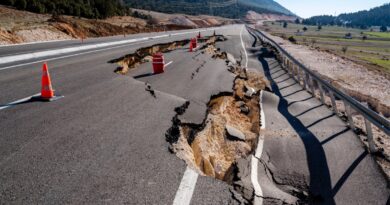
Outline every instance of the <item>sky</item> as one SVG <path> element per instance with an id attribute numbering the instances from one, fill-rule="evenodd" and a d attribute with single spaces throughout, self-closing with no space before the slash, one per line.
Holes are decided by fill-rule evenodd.
<path id="1" fill-rule="evenodd" d="M 357 12 L 355 11 L 366 10 L 379 6 L 380 6 L 386 3 L 390 3 L 390 0 L 274 0 L 297 15 L 303 18 L 306 18 L 317 15 L 338 15 L 342 13 Z"/>

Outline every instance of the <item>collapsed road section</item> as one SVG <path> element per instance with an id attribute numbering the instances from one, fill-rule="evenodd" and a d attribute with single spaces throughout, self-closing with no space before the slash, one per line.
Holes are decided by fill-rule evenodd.
<path id="1" fill-rule="evenodd" d="M 267 83 L 259 72 L 243 69 L 240 64 L 240 60 L 236 60 L 231 54 L 221 51 L 214 45 L 218 41 L 228 40 L 223 36 L 211 36 L 198 39 L 200 43 L 199 48 L 194 52 L 187 51 L 189 40 L 178 41 L 155 45 L 139 49 L 133 53 L 112 61 L 121 67 L 114 72 L 124 75 L 128 74 L 132 76 L 148 72 L 149 65 L 141 65 L 149 61 L 152 55 L 159 52 L 165 53 L 172 52 L 166 56 L 186 56 L 181 58 L 194 63 L 186 63 L 181 65 L 194 65 L 186 67 L 174 68 L 182 63 L 177 59 L 172 67 L 163 75 L 154 75 L 143 78 L 134 77 L 148 84 L 148 90 L 154 87 L 160 91 L 167 92 L 188 99 L 187 103 L 175 109 L 177 115 L 172 119 L 173 124 L 166 134 L 166 139 L 169 143 L 169 150 L 185 162 L 188 166 L 202 176 L 208 176 L 231 185 L 233 197 L 246 204 L 252 204 L 254 193 L 249 174 L 245 175 L 249 179 L 243 184 L 241 167 L 245 167 L 245 171 L 250 173 L 250 155 L 254 153 L 257 144 L 260 131 L 260 91 L 265 89 Z M 209 81 L 211 78 L 216 89 L 209 87 L 205 90 L 199 92 L 199 87 L 193 87 L 188 90 L 191 94 L 186 93 L 166 85 L 166 81 L 160 79 L 170 79 L 169 75 L 174 75 L 173 80 L 178 83 L 183 78 L 190 80 L 190 84 L 197 85 L 203 81 Z M 192 111 L 202 112 L 200 121 L 194 122 L 193 118 L 183 117 Z M 223 84 L 223 80 L 217 77 L 221 74 L 215 75 L 216 71 L 223 73 L 222 78 L 231 79 L 228 87 L 221 88 L 218 84 Z M 198 104 L 204 104 L 205 109 L 199 109 Z M 203 100 L 196 98 L 201 93 Z"/>
<path id="2" fill-rule="evenodd" d="M 260 130 L 260 118 L 259 91 L 265 88 L 265 83 L 262 83 L 260 76 L 255 73 L 248 73 L 248 81 L 237 77 L 233 94 L 224 93 L 220 95 L 212 97 L 208 105 L 209 109 L 206 119 L 202 125 L 197 125 L 182 123 L 174 119 L 175 124 L 171 131 L 175 130 L 176 136 L 169 134 L 168 138 L 172 145 L 173 150 L 179 158 L 185 160 L 190 167 L 196 170 L 201 174 L 209 176 L 232 183 L 234 176 L 234 164 L 238 159 L 246 157 L 251 154 L 256 146 Z"/>
<path id="3" fill-rule="evenodd" d="M 176 109 L 177 114 L 172 121 L 174 125 L 167 131 L 166 138 L 170 145 L 170 150 L 186 162 L 188 166 L 202 175 L 212 177 L 224 181 L 234 187 L 234 191 L 238 192 L 244 199 L 239 200 L 245 204 L 251 204 L 254 196 L 254 194 L 250 180 L 246 180 L 247 183 L 242 183 L 242 171 L 239 167 L 249 168 L 250 160 L 239 160 L 245 159 L 254 152 L 257 145 L 261 125 L 260 120 L 260 91 L 265 89 L 267 83 L 259 72 L 243 70 L 239 64 L 234 64 L 225 57 L 229 55 L 215 48 L 214 43 L 204 47 L 205 51 L 214 58 L 221 58 L 226 60 L 228 71 L 236 75 L 232 92 L 221 93 L 211 97 L 207 105 L 208 107 L 206 117 L 202 124 L 197 124 L 182 122 L 178 117 L 184 114 L 189 104 L 188 103 L 183 106 Z M 245 165 L 238 165 L 243 162 Z"/>

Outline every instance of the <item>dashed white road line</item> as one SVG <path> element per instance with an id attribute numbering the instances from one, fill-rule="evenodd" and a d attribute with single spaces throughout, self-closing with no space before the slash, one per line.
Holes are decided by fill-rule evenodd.
<path id="1" fill-rule="evenodd" d="M 255 192 L 254 205 L 262 205 L 263 203 L 263 193 L 260 185 L 258 179 L 258 164 L 262 154 L 264 143 L 264 134 L 262 134 L 265 129 L 265 115 L 263 109 L 262 102 L 263 96 L 263 92 L 262 90 L 260 94 L 260 98 L 261 124 L 261 130 L 256 151 L 254 156 L 252 156 L 251 163 L 251 181 L 253 185 Z"/>
<path id="2" fill-rule="evenodd" d="M 187 167 L 185 171 L 179 187 L 176 193 L 175 200 L 174 198 L 173 205 L 189 205 L 191 201 L 192 197 L 199 174 L 195 172 L 195 171 L 188 167 Z"/>
<path id="3" fill-rule="evenodd" d="M 241 30 L 240 35 L 242 45 L 245 55 L 246 58 L 245 69 L 248 67 L 248 56 L 245 45 L 243 39 L 242 35 L 245 27 L 245 25 L 244 25 Z"/>
<path id="4" fill-rule="evenodd" d="M 15 101 L 7 104 L 7 105 L 0 106 L 0 110 L 2 110 L 13 106 L 20 103 L 26 102 L 33 98 L 33 97 L 37 97 L 40 96 L 40 93 L 36 93 L 38 94 L 35 94 L 31 96 Z"/>

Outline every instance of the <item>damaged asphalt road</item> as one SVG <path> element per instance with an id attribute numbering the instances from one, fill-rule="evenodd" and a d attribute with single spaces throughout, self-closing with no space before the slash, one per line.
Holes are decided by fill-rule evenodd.
<path id="1" fill-rule="evenodd" d="M 186 85 L 191 79 L 191 73 L 184 79 L 175 83 L 174 77 L 168 78 L 165 84 L 175 87 L 177 93 L 159 89 L 158 84 L 149 82 L 154 92 L 155 98 L 146 90 L 147 86 L 141 80 L 113 73 L 117 66 L 106 62 L 132 52 L 139 48 L 175 40 L 193 38 L 197 33 L 177 36 L 158 41 L 154 40 L 121 48 L 62 59 L 54 60 L 48 62 L 54 88 L 66 98 L 50 103 L 36 102 L 23 103 L 0 111 L 0 203 L 13 204 L 172 204 L 186 168 L 186 164 L 169 151 L 165 136 L 166 131 L 171 127 L 176 108 L 186 103 L 187 99 L 179 96 L 180 86 L 187 87 L 187 93 L 192 90 Z M 40 91 L 41 63 L 37 63 L 1 71 L 0 84 L 2 105 L 31 95 Z M 228 185 L 224 182 L 204 177 L 199 177 L 191 201 L 195 204 L 236 204 Z M 214 89 L 208 95 L 226 87 L 218 85 L 219 78 L 226 78 L 227 90 L 231 90 L 234 77 L 226 69 L 224 62 L 216 61 L 203 67 L 213 66 L 214 71 L 209 74 L 214 76 L 208 85 Z M 184 61 L 177 64 L 173 61 L 165 74 L 169 74 L 169 69 L 197 69 Z M 194 93 L 200 102 L 207 102 L 211 96 L 203 97 L 200 90 Z M 216 32 L 234 32 L 235 28 L 228 26 Z M 222 69 L 218 70 L 218 65 L 223 65 L 226 74 L 221 74 Z M 213 30 L 201 34 L 212 36 Z M 185 58 L 176 53 L 172 58 Z M 200 69 L 196 77 L 202 76 L 203 69 Z"/>
<path id="2" fill-rule="evenodd" d="M 233 96 L 237 81 L 236 70 L 228 67 L 224 59 L 214 58 L 201 50 L 189 54 L 187 47 L 174 49 L 164 54 L 166 62 L 172 62 L 163 74 L 153 75 L 150 61 L 142 63 L 120 75 L 115 72 L 117 65 L 107 62 L 135 52 L 139 49 L 191 38 L 197 33 L 138 43 L 115 49 L 50 61 L 49 65 L 54 88 L 66 97 L 53 103 L 33 102 L 23 103 L 0 111 L 0 204 L 171 204 L 175 201 L 181 204 L 257 204 L 322 204 L 384 204 L 389 195 L 389 190 L 370 155 L 366 154 L 352 132 L 344 130 L 346 126 L 325 108 L 305 111 L 319 105 L 315 99 L 307 99 L 306 93 L 300 93 L 296 96 L 287 94 L 298 90 L 296 86 L 280 89 L 291 83 L 275 86 L 273 71 L 280 69 L 273 58 L 259 58 L 263 51 L 260 42 L 239 25 L 220 28 L 216 33 L 225 35 L 228 40 L 216 43 L 216 47 L 231 54 L 239 64 L 248 64 L 248 72 L 263 73 L 271 83 L 265 90 L 272 89 L 275 94 L 263 92 L 262 105 L 252 102 L 248 96 L 258 100 L 260 91 L 245 87 L 240 94 L 246 101 Z M 224 181 L 200 175 L 191 179 L 185 178 L 188 164 L 173 153 L 172 146 L 167 140 L 166 135 L 178 119 L 183 124 L 197 126 L 205 124 L 208 114 L 221 114 L 210 107 L 218 108 L 221 113 L 230 112 L 242 119 L 257 126 L 250 127 L 251 133 L 234 126 L 221 129 L 236 144 L 243 143 L 248 140 L 253 147 L 241 157 L 233 160 L 234 179 Z M 0 81 L 1 105 L 39 92 L 40 87 L 40 62 L 1 71 Z M 253 113 L 259 113 L 261 105 L 265 114 L 265 128 L 258 133 L 259 127 L 263 125 Z M 260 135 L 259 144 L 264 144 L 264 150 L 254 150 L 257 144 L 251 135 L 255 131 Z M 257 173 L 253 173 L 252 159 L 258 161 Z M 192 189 L 185 186 L 188 180 L 194 180 Z M 261 187 L 261 193 L 254 187 L 254 182 Z M 213 31 L 207 31 L 202 36 L 212 35 Z M 246 54 L 242 48 L 251 47 Z M 186 187 L 181 194 L 179 187 Z M 215 174 L 219 166 L 213 166 Z M 202 168 L 208 162 L 203 160 Z"/>
<path id="3" fill-rule="evenodd" d="M 263 69 L 264 74 L 270 82 L 270 88 L 272 92 L 263 92 L 262 102 L 265 118 L 265 128 L 262 133 L 264 140 L 264 148 L 260 158 L 256 158 L 259 162 L 258 175 L 262 190 L 262 197 L 264 204 L 385 204 L 389 203 L 390 192 L 387 180 L 372 156 L 366 150 L 364 145 L 342 120 L 336 116 L 318 100 L 302 89 L 302 87 L 284 71 L 275 59 L 275 53 L 271 52 L 272 48 L 268 47 L 251 51 L 257 58 Z M 254 48 L 261 46 L 261 41 L 256 44 L 252 44 Z"/>

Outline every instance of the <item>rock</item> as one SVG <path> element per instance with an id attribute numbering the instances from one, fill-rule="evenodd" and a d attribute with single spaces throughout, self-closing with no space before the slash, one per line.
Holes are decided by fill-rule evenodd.
<path id="1" fill-rule="evenodd" d="M 250 110 L 248 106 L 246 105 L 244 105 L 240 107 L 242 113 L 247 114 L 249 114 Z"/>
<path id="2" fill-rule="evenodd" d="M 247 91 L 245 92 L 245 96 L 248 97 L 252 97 L 256 92 L 257 91 L 253 88 L 248 86 L 245 86 L 245 87 Z"/>
<path id="3" fill-rule="evenodd" d="M 245 141 L 246 137 L 244 133 L 243 133 L 239 130 L 229 125 L 226 125 L 225 128 L 227 132 L 228 137 L 232 138 L 234 140 L 238 140 Z"/>
<path id="4" fill-rule="evenodd" d="M 237 64 L 237 62 L 233 55 L 229 53 L 226 53 L 227 57 L 227 60 L 233 64 L 235 64 L 233 65 Z"/>
<path id="5" fill-rule="evenodd" d="M 238 108 L 246 104 L 244 103 L 246 102 L 240 101 L 239 101 L 235 103 L 235 106 Z"/>

